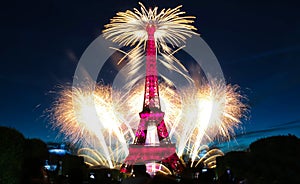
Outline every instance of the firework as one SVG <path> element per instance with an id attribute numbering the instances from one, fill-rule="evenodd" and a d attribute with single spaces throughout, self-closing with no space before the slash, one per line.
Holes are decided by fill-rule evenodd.
<path id="1" fill-rule="evenodd" d="M 106 25 L 105 28 L 106 28 L 103 32 L 105 37 L 113 41 L 125 46 L 131 46 L 145 44 L 148 38 L 147 29 L 148 25 L 153 25 L 156 29 L 154 36 L 154 38 L 158 47 L 163 47 L 163 51 L 168 49 L 165 48 L 166 44 L 169 43 L 179 47 L 186 39 L 186 37 L 190 37 L 194 34 L 196 34 L 192 31 L 197 29 L 194 26 L 189 24 L 194 23 L 193 19 L 196 17 L 190 16 L 180 16 L 186 14 L 179 9 L 183 6 L 179 6 L 173 9 L 164 9 L 158 12 L 158 7 L 155 7 L 152 11 L 152 9 L 147 10 L 142 3 L 139 3 L 141 7 L 141 11 L 135 8 L 134 11 L 127 10 L 126 12 L 119 12 L 115 17 L 111 19 L 111 23 Z"/>
<path id="2" fill-rule="evenodd" d="M 219 149 L 213 148 L 215 149 L 209 149 L 208 146 L 201 146 L 205 148 L 205 149 L 200 148 L 199 151 L 198 157 L 198 161 L 195 163 L 195 167 L 196 167 L 200 164 L 207 168 L 215 168 L 216 166 L 216 158 L 220 156 L 224 156 L 224 153 Z M 202 151 L 204 153 L 201 157 L 200 155 Z M 192 162 L 191 165 L 192 168 L 194 163 L 194 162 Z"/>
<path id="3" fill-rule="evenodd" d="M 103 32 L 104 37 L 120 44 L 124 46 L 134 46 L 134 48 L 128 52 L 117 49 L 119 51 L 125 54 L 123 58 L 119 62 L 120 64 L 126 57 L 128 61 L 125 69 L 127 73 L 133 74 L 138 72 L 142 67 L 145 62 L 142 62 L 146 45 L 148 38 L 147 28 L 151 25 L 151 26 L 155 27 L 154 37 L 158 53 L 162 56 L 162 59 L 157 59 L 161 64 L 168 69 L 176 72 L 180 74 L 190 82 L 193 80 L 186 74 L 187 70 L 178 59 L 174 57 L 174 53 L 183 48 L 186 38 L 198 34 L 194 32 L 197 29 L 190 23 L 194 23 L 195 16 L 182 16 L 186 13 L 179 10 L 183 6 L 179 6 L 173 9 L 163 9 L 159 12 L 157 7 L 147 10 L 143 4 L 139 3 L 141 7 L 140 11 L 135 8 L 134 11 L 127 10 L 126 12 L 119 12 L 115 17 L 111 19 L 110 24 L 105 25 L 105 29 Z M 133 78 L 128 75 L 129 78 L 127 87 L 130 87 L 145 76 L 144 75 L 136 76 Z M 172 83 L 172 81 L 160 73 L 160 76 L 167 82 Z M 168 44 L 172 44 L 173 48 L 169 47 Z"/>
<path id="4" fill-rule="evenodd" d="M 126 127 L 126 123 L 122 123 L 122 116 L 116 113 L 120 111 L 118 105 L 113 103 L 112 96 L 112 91 L 110 87 L 99 85 L 94 89 L 87 86 L 84 88 L 65 88 L 60 94 L 60 98 L 55 103 L 53 107 L 53 115 L 55 119 L 55 126 L 59 128 L 68 138 L 71 141 L 75 144 L 78 144 L 82 147 L 87 147 L 96 148 L 99 152 L 108 162 L 108 167 L 114 167 L 114 163 L 112 161 L 120 157 L 119 155 L 128 155 L 128 149 L 126 143 L 126 136 L 132 136 L 133 134 L 131 127 Z"/>
<path id="5" fill-rule="evenodd" d="M 134 132 L 138 125 L 139 119 L 138 114 L 142 105 L 143 93 L 143 84 L 135 86 L 131 92 L 124 95 L 117 92 L 112 93 L 111 87 L 100 85 L 96 85 L 95 91 L 88 87 L 84 88 L 67 88 L 62 91 L 59 98 L 54 104 L 53 108 L 55 124 L 75 145 L 80 143 L 80 147 L 85 147 L 92 148 L 95 152 L 86 149 L 79 154 L 82 155 L 99 155 L 93 158 L 96 162 L 87 156 L 85 160 L 92 164 L 100 163 L 109 167 L 113 167 L 122 162 L 128 153 L 128 145 L 135 137 Z M 221 136 L 228 139 L 234 134 L 234 128 L 239 126 L 241 118 L 246 110 L 246 106 L 242 102 L 242 98 L 236 86 L 227 85 L 222 85 L 216 82 L 211 85 L 204 85 L 197 90 L 190 89 L 182 92 L 178 92 L 167 85 L 160 85 L 160 94 L 162 105 L 162 109 L 166 111 L 165 117 L 167 127 L 170 131 L 170 137 L 177 145 L 177 152 L 179 156 L 186 154 L 192 158 L 192 161 L 199 159 L 199 152 L 203 147 L 217 136 Z"/>
<path id="6" fill-rule="evenodd" d="M 180 124 L 176 125 L 174 129 L 171 129 L 171 132 L 176 132 L 178 137 L 177 142 L 177 146 L 178 154 L 180 155 L 188 153 L 193 161 L 197 158 L 198 152 L 201 146 L 213 141 L 217 137 L 229 139 L 234 135 L 234 130 L 240 125 L 241 121 L 247 110 L 247 106 L 243 103 L 244 97 L 240 94 L 238 86 L 226 85 L 216 81 L 208 85 L 204 85 L 197 89 L 188 89 L 182 93 L 183 95 L 182 101 L 183 106 Z"/>

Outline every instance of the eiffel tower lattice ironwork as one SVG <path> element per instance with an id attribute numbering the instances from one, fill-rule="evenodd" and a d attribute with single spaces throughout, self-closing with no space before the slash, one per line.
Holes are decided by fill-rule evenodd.
<path id="1" fill-rule="evenodd" d="M 131 172 L 131 166 L 135 164 L 140 162 L 147 163 L 160 163 L 164 165 L 170 169 L 174 174 L 179 173 L 183 170 L 183 165 L 176 153 L 176 149 L 175 144 L 171 143 L 166 125 L 164 121 L 164 112 L 162 112 L 161 107 L 159 95 L 158 76 L 156 63 L 157 57 L 156 43 L 155 41 L 154 34 L 156 29 L 154 25 L 149 24 L 147 27 L 148 39 L 146 45 L 146 69 L 145 86 L 143 108 L 142 112 L 139 113 L 140 117 L 140 122 L 136 132 L 135 137 L 133 144 L 129 144 L 129 154 L 121 168 L 121 172 Z"/>

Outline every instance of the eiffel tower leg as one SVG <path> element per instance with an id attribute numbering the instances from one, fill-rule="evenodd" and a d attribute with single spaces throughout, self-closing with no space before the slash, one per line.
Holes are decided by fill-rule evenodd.
<path id="1" fill-rule="evenodd" d="M 157 125 L 157 129 L 159 140 L 161 143 L 165 143 L 167 144 L 171 143 L 170 139 L 169 138 L 169 134 L 166 126 L 164 120 L 163 120 Z"/>
<path id="2" fill-rule="evenodd" d="M 141 119 L 139 124 L 138 129 L 135 134 L 135 137 L 134 144 L 145 144 L 147 132 L 146 121 L 143 119 Z"/>
<path id="3" fill-rule="evenodd" d="M 172 170 L 174 174 L 178 174 L 182 172 L 184 169 L 184 165 L 175 152 L 173 155 L 169 156 L 169 157 L 162 160 L 162 164 L 172 169 Z"/>

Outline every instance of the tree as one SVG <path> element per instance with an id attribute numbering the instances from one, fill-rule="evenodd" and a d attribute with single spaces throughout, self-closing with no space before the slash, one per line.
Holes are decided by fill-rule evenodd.
<path id="1" fill-rule="evenodd" d="M 0 143 L 0 183 L 3 183 L 16 184 L 21 182 L 22 172 L 22 171 L 24 148 L 25 139 L 23 135 L 16 130 L 14 129 L 0 126 L 0 136 L 1 134 Z"/>
<path id="2" fill-rule="evenodd" d="M 242 178 L 246 178 L 249 183 L 254 183 L 258 184 L 262 183 L 300 183 L 300 177 L 297 176 L 300 171 L 300 164 L 298 161 L 300 153 L 300 139 L 295 136 L 290 135 L 286 136 L 276 136 L 260 139 L 250 144 L 249 152 L 231 152 L 227 153 L 224 157 L 217 158 L 217 172 L 219 176 L 222 172 L 224 173 L 225 169 L 230 168 L 232 172 L 235 177 Z"/>
<path id="3" fill-rule="evenodd" d="M 297 176 L 300 170 L 300 165 L 298 161 L 300 153 L 300 139 L 295 136 L 289 135 L 287 136 L 274 136 L 266 138 L 260 139 L 250 144 L 250 148 L 252 167 L 251 169 L 253 174 L 251 178 L 252 178 L 254 182 L 259 183 L 296 183 L 300 182 L 300 178 Z"/>
<path id="4" fill-rule="evenodd" d="M 25 141 L 24 148 L 24 171 L 23 169 L 24 175 L 23 182 L 28 183 L 30 183 L 32 179 L 42 179 L 42 173 L 41 171 L 43 167 L 45 162 L 49 157 L 49 153 L 47 147 L 47 145 L 42 141 L 38 139 L 28 139 Z"/>

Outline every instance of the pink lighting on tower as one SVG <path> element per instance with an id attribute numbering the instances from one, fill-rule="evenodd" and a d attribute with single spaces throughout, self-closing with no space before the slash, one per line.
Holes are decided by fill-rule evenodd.
<path id="1" fill-rule="evenodd" d="M 176 153 L 175 144 L 172 144 L 169 138 L 169 134 L 166 126 L 164 120 L 164 114 L 161 110 L 159 95 L 158 79 L 156 62 L 157 58 L 155 35 L 156 27 L 152 24 L 148 24 L 146 28 L 148 35 L 148 39 L 146 45 L 146 69 L 145 86 L 143 106 L 142 112 L 139 113 L 140 118 L 140 122 L 137 130 L 135 135 L 135 139 L 133 143 L 129 147 L 129 154 L 121 168 L 121 172 L 130 172 L 132 167 L 129 165 L 133 165 L 138 162 L 151 163 L 159 162 L 163 164 L 168 166 L 174 173 L 179 173 L 183 170 L 183 166 Z"/>

